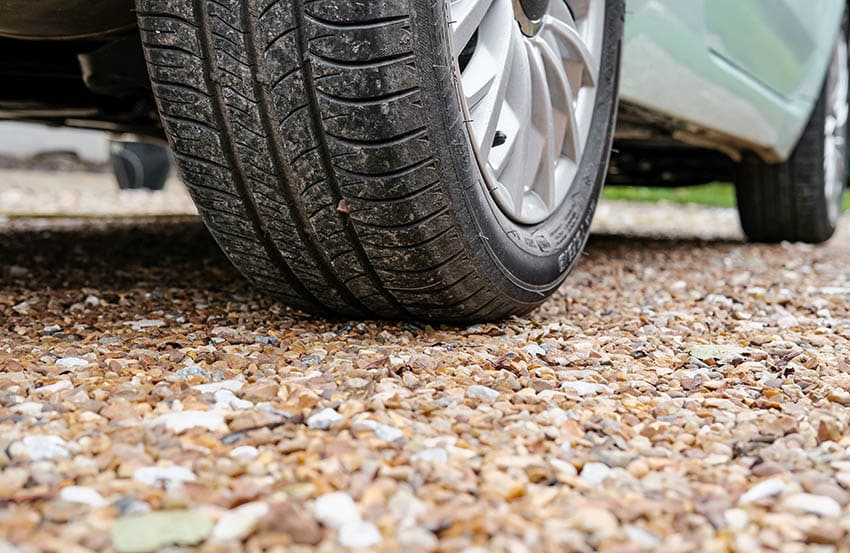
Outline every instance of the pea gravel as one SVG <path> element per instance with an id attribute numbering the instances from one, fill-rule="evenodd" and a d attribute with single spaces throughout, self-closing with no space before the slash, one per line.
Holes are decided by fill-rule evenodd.
<path id="1" fill-rule="evenodd" d="M 144 551 L 196 546 L 205 551 L 325 552 L 350 549 L 416 552 L 838 551 L 848 549 L 850 357 L 850 227 L 825 247 L 743 245 L 735 228 L 718 228 L 716 213 L 668 206 L 607 204 L 582 264 L 554 298 L 529 318 L 458 328 L 399 323 L 310 320 L 255 294 L 231 268 L 195 217 L 146 219 L 9 219 L 0 230 L 0 552 Z M 643 228 L 617 227 L 617 220 L 632 221 L 639 215 Z"/>

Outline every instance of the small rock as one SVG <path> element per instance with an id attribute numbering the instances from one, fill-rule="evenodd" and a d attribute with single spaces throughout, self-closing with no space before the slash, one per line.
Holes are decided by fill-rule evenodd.
<path id="1" fill-rule="evenodd" d="M 750 488 L 747 492 L 743 494 L 739 500 L 739 504 L 745 504 L 759 501 L 779 494 L 785 489 L 786 485 L 785 481 L 779 478 L 772 478 L 758 483 Z"/>
<path id="2" fill-rule="evenodd" d="M 427 448 L 411 456 L 411 462 L 423 462 L 446 463 L 448 462 L 448 452 L 443 448 Z"/>
<path id="3" fill-rule="evenodd" d="M 88 360 L 78 357 L 65 357 L 56 360 L 55 364 L 60 367 L 68 369 L 79 367 L 86 367 L 91 364 Z"/>
<path id="4" fill-rule="evenodd" d="M 535 343 L 531 343 L 521 348 L 525 353 L 532 357 L 537 356 L 545 356 L 546 352 L 541 346 Z"/>
<path id="5" fill-rule="evenodd" d="M 227 411 L 232 410 L 243 410 L 253 408 L 253 403 L 249 401 L 238 398 L 230 389 L 220 389 L 214 393 L 214 398 L 216 402 L 212 409 L 219 410 L 223 410 Z"/>
<path id="6" fill-rule="evenodd" d="M 813 544 L 830 545 L 838 544 L 845 535 L 845 531 L 840 525 L 822 522 L 814 525 L 806 531 L 806 541 Z"/>
<path id="7" fill-rule="evenodd" d="M 823 517 L 838 517 L 841 513 L 841 507 L 839 503 L 830 497 L 804 493 L 799 493 L 787 497 L 782 502 L 784 507 Z"/>
<path id="8" fill-rule="evenodd" d="M 638 526 L 632 525 L 626 525 L 624 529 L 626 534 L 630 540 L 634 542 L 643 549 L 649 549 L 656 550 L 660 543 L 660 539 L 654 534 Z"/>
<path id="9" fill-rule="evenodd" d="M 584 465 L 580 474 L 580 478 L 586 483 L 591 486 L 598 486 L 611 474 L 612 470 L 610 467 L 602 463 L 591 462 Z"/>
<path id="10" fill-rule="evenodd" d="M 253 446 L 240 446 L 233 449 L 230 453 L 230 457 L 244 461 L 251 461 L 257 458 L 259 454 L 259 452 L 257 448 Z"/>
<path id="11" fill-rule="evenodd" d="M 99 508 L 105 506 L 107 503 L 100 493 L 91 488 L 82 486 L 69 486 L 61 489 L 59 496 L 60 500 L 71 503 L 85 504 L 93 508 Z"/>
<path id="12" fill-rule="evenodd" d="M 234 392 L 241 390 L 244 384 L 243 382 L 235 380 L 222 380 L 222 381 L 192 386 L 191 388 L 202 393 L 208 393 L 213 394 L 221 390 L 227 390 Z"/>
<path id="13" fill-rule="evenodd" d="M 254 502 L 244 504 L 227 512 L 219 519 L 214 528 L 211 535 L 210 540 L 217 543 L 239 540 L 241 540 L 253 533 L 257 528 L 261 520 L 266 516 L 269 511 L 269 505 L 263 502 Z"/>
<path id="14" fill-rule="evenodd" d="M 192 482 L 196 480 L 196 476 L 190 469 L 180 466 L 171 466 L 165 467 L 151 466 L 137 469 L 133 474 L 133 479 L 151 486 L 160 484 L 171 485 L 179 485 L 185 482 Z"/>
<path id="15" fill-rule="evenodd" d="M 489 401 L 493 401 L 499 396 L 499 392 L 488 387 L 479 385 L 472 385 L 467 388 L 467 394 L 480 399 Z"/>
<path id="16" fill-rule="evenodd" d="M 404 438 L 404 435 L 402 431 L 396 428 L 373 420 L 361 418 L 355 421 L 353 425 L 353 430 L 357 430 L 360 427 L 364 427 L 372 430 L 379 439 L 389 442 L 395 441 Z"/>
<path id="17" fill-rule="evenodd" d="M 581 396 L 599 393 L 604 387 L 600 384 L 577 381 L 566 381 L 561 384 L 561 388 L 567 390 L 572 390 Z"/>
<path id="18" fill-rule="evenodd" d="M 749 515 L 745 510 L 737 508 L 727 509 L 724 513 L 724 520 L 729 528 L 734 531 L 742 531 L 749 523 Z"/>
<path id="19" fill-rule="evenodd" d="M 338 530 L 347 524 L 357 523 L 361 521 L 361 517 L 356 505 L 352 498 L 347 493 L 341 492 L 333 492 L 321 496 L 316 499 L 313 509 L 314 517 L 322 524 L 332 529 Z"/>
<path id="20" fill-rule="evenodd" d="M 693 346 L 689 352 L 692 356 L 700 360 L 704 361 L 708 359 L 713 359 L 721 363 L 725 363 L 741 356 L 746 353 L 747 349 L 734 345 L 721 344 L 713 345 L 701 345 Z"/>
<path id="21" fill-rule="evenodd" d="M 207 379 L 211 378 L 210 373 L 198 365 L 189 365 L 183 368 L 182 368 L 175 372 L 175 375 L 181 378 L 188 379 L 186 380 L 196 377 L 201 377 Z"/>
<path id="22" fill-rule="evenodd" d="M 340 544 L 345 547 L 358 548 L 365 548 L 374 546 L 382 542 L 382 536 L 376 527 L 372 523 L 361 521 L 347 524 L 341 527 L 338 532 L 338 540 Z"/>
<path id="23" fill-rule="evenodd" d="M 16 493 L 22 489 L 26 484 L 30 475 L 26 469 L 18 467 L 6 467 L 0 474 L 0 501 L 11 498 Z"/>
<path id="24" fill-rule="evenodd" d="M 152 421 L 152 425 L 165 425 L 167 429 L 179 434 L 189 429 L 198 427 L 213 431 L 220 430 L 225 428 L 224 419 L 222 413 L 211 411 L 205 411 L 189 410 L 187 411 L 179 411 L 162 415 Z"/>
<path id="25" fill-rule="evenodd" d="M 65 390 L 74 388 L 73 387 L 72 383 L 67 380 L 60 380 L 55 383 L 43 386 L 35 390 L 36 393 L 41 394 L 47 394 L 56 393 Z"/>
<path id="26" fill-rule="evenodd" d="M 261 524 L 261 531 L 274 533 L 281 532 L 289 535 L 295 544 L 315 545 L 322 541 L 323 535 L 323 530 L 316 521 L 304 510 L 302 506 L 291 503 L 273 503 L 268 512 Z"/>
<path id="27" fill-rule="evenodd" d="M 58 436 L 44 435 L 35 435 L 31 436 L 27 436 L 20 441 L 13 443 L 10 447 L 10 452 L 13 457 L 25 457 L 32 461 L 49 460 L 60 458 L 66 458 L 70 457 L 71 449 L 71 445 L 66 442 Z"/>
<path id="28" fill-rule="evenodd" d="M 408 363 L 412 368 L 424 371 L 434 371 L 437 367 L 437 362 L 430 356 L 422 354 L 415 354 L 410 357 L 410 359 Z"/>
<path id="29" fill-rule="evenodd" d="M 142 320 L 132 321 L 123 323 L 127 326 L 130 326 L 132 329 L 137 331 L 152 328 L 160 328 L 165 326 L 165 322 L 161 320 L 156 320 L 144 319 Z"/>
<path id="30" fill-rule="evenodd" d="M 325 430 L 329 429 L 332 425 L 343 418 L 343 417 L 334 410 L 330 408 L 326 408 L 321 411 L 310 416 L 307 420 L 307 426 L 312 429 Z"/>
<path id="31" fill-rule="evenodd" d="M 206 517 L 195 511 L 161 511 L 134 516 L 130 516 L 118 519 L 113 526 L 111 532 L 112 542 L 116 553 L 148 553 L 157 551 L 169 545 L 188 546 L 199 544 L 209 536 L 213 528 L 212 522 Z"/>

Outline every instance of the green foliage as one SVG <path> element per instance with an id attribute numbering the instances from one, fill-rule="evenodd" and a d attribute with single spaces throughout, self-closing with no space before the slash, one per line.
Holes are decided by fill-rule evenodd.
<path id="1" fill-rule="evenodd" d="M 717 207 L 735 207 L 736 203 L 734 186 L 730 184 L 718 183 L 704 185 L 674 188 L 666 187 L 648 187 L 614 186 L 606 187 L 604 191 L 604 198 L 611 200 L 620 200 L 646 202 L 658 202 L 663 201 L 680 204 L 698 204 Z M 843 207 L 845 211 L 850 210 L 850 191 L 844 197 Z"/>

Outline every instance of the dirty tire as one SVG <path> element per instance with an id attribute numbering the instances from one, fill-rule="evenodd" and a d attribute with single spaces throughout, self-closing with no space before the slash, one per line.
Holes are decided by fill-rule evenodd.
<path id="1" fill-rule="evenodd" d="M 838 197 L 830 202 L 825 184 L 827 180 L 825 157 L 827 152 L 824 130 L 829 112 L 828 89 L 833 74 L 831 70 L 801 138 L 790 158 L 785 163 L 767 163 L 749 153 L 738 166 L 736 178 L 736 190 L 738 209 L 743 230 L 748 239 L 755 242 L 775 243 L 783 241 L 821 243 L 832 237 L 837 227 L 840 202 L 847 176 L 846 124 L 835 154 L 841 163 L 837 171 L 841 179 Z M 846 43 L 846 32 L 839 38 Z M 843 99 L 847 98 L 848 91 L 844 88 Z"/>
<path id="2" fill-rule="evenodd" d="M 623 13 L 622 0 L 608 0 L 606 38 L 596 108 L 585 155 L 571 196 L 550 219 L 536 226 L 519 226 L 501 215 L 484 186 L 464 119 L 450 44 L 446 0 L 336 1 L 332 0 L 137 0 L 139 20 L 152 83 L 163 123 L 183 177 L 209 229 L 228 256 L 255 286 L 304 311 L 353 317 L 410 318 L 454 322 L 490 320 L 531 311 L 555 291 L 576 262 L 585 243 L 607 165 L 614 123 Z"/>
<path id="3" fill-rule="evenodd" d="M 129 142 L 113 141 L 110 145 L 110 156 L 114 174 L 121 190 L 133 190 L 138 189 L 156 191 L 163 190 L 171 170 L 171 156 L 169 150 L 162 145 L 139 142 Z"/>

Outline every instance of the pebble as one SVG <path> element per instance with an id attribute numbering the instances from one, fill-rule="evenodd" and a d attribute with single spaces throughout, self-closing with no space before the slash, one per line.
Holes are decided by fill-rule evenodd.
<path id="1" fill-rule="evenodd" d="M 163 484 L 168 485 L 179 485 L 186 482 L 192 482 L 197 479 L 196 475 L 190 469 L 180 466 L 150 466 L 136 469 L 133 474 L 133 479 L 151 486 Z"/>
<path id="2" fill-rule="evenodd" d="M 89 361 L 85 359 L 77 357 L 65 357 L 56 360 L 55 364 L 61 368 L 70 369 L 81 367 L 86 367 L 90 365 Z"/>
<path id="3" fill-rule="evenodd" d="M 307 424 L 309 428 L 321 430 L 327 430 L 337 422 L 343 419 L 342 415 L 341 415 L 331 408 L 326 408 L 321 411 L 310 416 L 307 420 Z"/>
<path id="4" fill-rule="evenodd" d="M 364 427 L 373 431 L 376 437 L 387 442 L 392 442 L 404 438 L 404 433 L 400 430 L 396 428 L 373 420 L 360 418 L 356 420 L 351 427 L 356 430 L 359 427 Z"/>
<path id="5" fill-rule="evenodd" d="M 332 529 L 337 530 L 348 524 L 359 523 L 361 520 L 361 516 L 355 503 L 351 496 L 343 492 L 332 492 L 318 497 L 314 503 L 313 512 L 316 519 L 325 526 Z"/>
<path id="6" fill-rule="evenodd" d="M 782 502 L 783 507 L 794 510 L 823 517 L 838 517 L 841 513 L 841 506 L 837 501 L 830 497 L 804 493 L 797 493 L 784 498 Z"/>
<path id="7" fill-rule="evenodd" d="M 580 478 L 587 484 L 591 486 L 598 486 L 602 484 L 606 478 L 610 476 L 612 472 L 611 468 L 603 463 L 591 462 L 584 465 L 580 473 Z"/>
<path id="8" fill-rule="evenodd" d="M 259 456 L 259 452 L 257 448 L 253 446 L 239 446 L 230 451 L 230 457 L 244 461 L 251 461 L 255 459 Z"/>
<path id="9" fill-rule="evenodd" d="M 225 427 L 223 415 L 219 412 L 209 411 L 188 410 L 174 412 L 159 416 L 151 422 L 154 425 L 163 425 L 169 430 L 179 434 L 193 428 L 204 428 L 211 431 L 215 431 L 220 430 Z"/>
<path id="10" fill-rule="evenodd" d="M 752 486 L 747 492 L 743 494 L 739 500 L 740 505 L 756 502 L 780 494 L 786 488 L 787 484 L 783 479 L 777 478 L 770 478 Z"/>
<path id="11" fill-rule="evenodd" d="M 84 504 L 94 508 L 99 508 L 104 506 L 108 503 L 99 492 L 91 488 L 83 486 L 66 486 L 60 492 L 59 499 L 66 502 Z"/>
<path id="12" fill-rule="evenodd" d="M 485 386 L 477 385 L 472 385 L 467 388 L 467 392 L 470 396 L 484 400 L 488 401 L 492 401 L 499 397 L 499 392 L 491 388 Z"/>
<path id="13" fill-rule="evenodd" d="M 116 521 L 111 530 L 112 545 L 117 553 L 152 553 L 170 545 L 183 546 L 191 546 L 203 542 L 211 533 L 213 525 L 209 518 L 195 511 L 174 510 L 155 512 L 121 518 Z"/>
<path id="14" fill-rule="evenodd" d="M 597 384 L 578 381 L 566 381 L 561 384 L 561 389 L 574 391 L 581 396 L 596 394 L 600 392 L 604 387 L 604 386 Z"/>
<path id="15" fill-rule="evenodd" d="M 448 452 L 443 448 L 429 448 L 422 450 L 411 456 L 411 462 L 423 462 L 444 463 L 448 463 Z"/>
<path id="16" fill-rule="evenodd" d="M 378 529 L 373 524 L 363 521 L 354 522 L 346 524 L 339 528 L 338 535 L 338 541 L 343 547 L 360 548 L 368 548 L 382 543 L 382 537 Z"/>
<path id="17" fill-rule="evenodd" d="M 191 389 L 204 393 L 214 394 L 219 391 L 223 390 L 227 390 L 231 392 L 236 392 L 242 389 L 244 385 L 243 381 L 233 380 L 222 380 L 222 381 L 204 384 L 194 385 Z"/>
<path id="18" fill-rule="evenodd" d="M 32 461 L 50 460 L 70 457 L 72 448 L 70 444 L 58 436 L 44 435 L 25 436 L 21 441 L 15 442 L 11 445 L 9 450 L 13 457 L 24 457 Z"/>
<path id="19" fill-rule="evenodd" d="M 255 531 L 264 517 L 269 513 L 269 505 L 264 502 L 250 502 L 242 505 L 225 513 L 220 517 L 212 531 L 210 542 L 217 543 L 240 540 L 244 539 Z"/>

